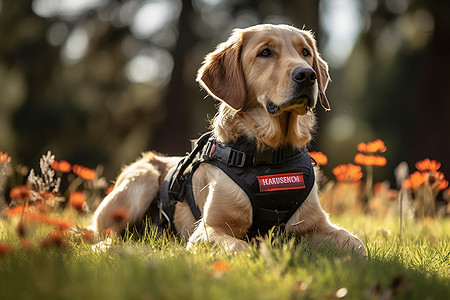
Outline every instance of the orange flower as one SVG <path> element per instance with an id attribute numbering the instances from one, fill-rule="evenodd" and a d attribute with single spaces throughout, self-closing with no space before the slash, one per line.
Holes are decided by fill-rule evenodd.
<path id="1" fill-rule="evenodd" d="M 105 228 L 107 229 L 103 229 L 101 232 L 103 236 L 116 237 L 118 235 L 117 232 L 116 232 L 113 230 L 109 228 Z"/>
<path id="2" fill-rule="evenodd" d="M 24 238 L 20 240 L 20 245 L 22 249 L 26 249 L 28 250 L 33 249 L 35 245 L 34 245 L 33 241 L 27 238 Z"/>
<path id="3" fill-rule="evenodd" d="M 443 190 L 448 187 L 448 182 L 445 178 L 444 174 L 441 172 L 435 171 L 433 172 L 429 172 L 425 173 L 424 177 L 425 177 L 427 182 L 431 187 L 433 190 L 438 191 Z"/>
<path id="4" fill-rule="evenodd" d="M 425 184 L 426 182 L 424 174 L 421 173 L 417 171 L 413 173 L 409 175 L 409 176 L 403 183 L 403 187 L 409 189 L 416 189 L 421 186 Z"/>
<path id="5" fill-rule="evenodd" d="M 69 173 L 71 170 L 71 164 L 68 162 L 64 160 L 62 160 L 58 162 L 56 161 L 54 161 L 51 166 L 53 170 L 59 171 L 63 173 Z"/>
<path id="6" fill-rule="evenodd" d="M 44 248 L 55 247 L 60 248 L 64 246 L 66 246 L 67 243 L 62 233 L 56 230 L 53 230 L 42 240 L 41 245 Z"/>
<path id="7" fill-rule="evenodd" d="M 45 225 L 54 226 L 63 231 L 68 229 L 74 226 L 75 222 L 68 220 L 62 218 L 49 216 L 45 214 L 31 212 L 27 214 L 23 217 L 23 222 L 35 222 L 40 223 Z"/>
<path id="8" fill-rule="evenodd" d="M 11 199 L 16 200 L 29 199 L 31 190 L 28 186 L 24 185 L 16 187 L 12 189 L 11 188 L 10 195 Z"/>
<path id="9" fill-rule="evenodd" d="M 81 238 L 85 241 L 91 241 L 93 240 L 95 236 L 93 231 L 88 229 L 82 229 L 81 234 Z"/>
<path id="10" fill-rule="evenodd" d="M 94 180 L 96 178 L 96 174 L 95 171 L 86 167 L 78 165 L 74 165 L 73 168 L 73 172 L 77 175 L 85 180 L 90 181 Z"/>
<path id="11" fill-rule="evenodd" d="M 19 215 L 21 215 L 34 209 L 34 207 L 32 206 L 25 205 L 23 206 L 17 206 L 13 208 L 8 208 L 3 211 L 3 214 L 9 217 Z"/>
<path id="12" fill-rule="evenodd" d="M 328 159 L 326 155 L 321 152 L 309 152 L 309 154 L 315 161 L 319 166 L 323 166 L 327 164 L 328 163 Z"/>
<path id="13" fill-rule="evenodd" d="M 349 182 L 354 181 L 359 181 L 362 177 L 363 175 L 361 171 L 361 167 L 356 165 L 350 164 L 341 164 L 343 165 L 339 165 L 332 170 L 332 173 L 337 177 L 335 178 L 339 181 L 345 181 Z"/>
<path id="14" fill-rule="evenodd" d="M 382 156 L 368 155 L 366 155 L 359 153 L 354 158 L 355 163 L 362 165 L 382 166 L 385 166 L 387 162 L 386 158 Z"/>
<path id="15" fill-rule="evenodd" d="M 424 160 L 416 162 L 416 164 L 415 165 L 418 170 L 423 172 L 430 171 L 436 171 L 440 169 L 441 163 L 435 160 L 431 160 L 428 158 L 424 159 Z"/>
<path id="16" fill-rule="evenodd" d="M 386 147 L 384 143 L 384 142 L 379 139 L 376 140 L 371 142 L 365 143 L 359 143 L 357 147 L 358 151 L 366 153 L 378 153 L 376 152 L 382 153 L 386 151 Z"/>
<path id="17" fill-rule="evenodd" d="M 70 194 L 69 198 L 68 203 L 79 212 L 81 212 L 85 211 L 85 209 L 86 195 L 82 192 L 74 192 Z"/>
<path id="18" fill-rule="evenodd" d="M 7 153 L 4 153 L 0 151 L 0 163 L 9 163 L 11 161 L 11 157 L 9 157 Z"/>
<path id="19" fill-rule="evenodd" d="M 411 189 L 413 190 L 418 188 L 424 185 L 430 186 L 432 190 L 437 191 L 443 190 L 448 187 L 449 183 L 445 178 L 444 174 L 442 172 L 434 171 L 423 172 L 415 171 L 414 173 L 410 174 L 408 178 L 403 182 L 403 188 Z"/>
<path id="20" fill-rule="evenodd" d="M 220 260 L 213 263 L 212 268 L 213 272 L 218 273 L 224 273 L 229 271 L 230 269 L 230 267 L 228 263 L 222 260 Z"/>
<path id="21" fill-rule="evenodd" d="M 12 251 L 12 247 L 11 246 L 6 244 L 0 243 L 0 257 L 6 256 L 8 254 Z"/>
<path id="22" fill-rule="evenodd" d="M 107 195 L 111 193 L 114 189 L 115 185 L 111 185 L 105 190 L 105 194 Z"/>
<path id="23" fill-rule="evenodd" d="M 435 185 L 437 186 L 433 188 L 433 190 L 438 191 L 446 189 L 448 187 L 449 183 L 447 180 L 444 180 L 440 181 L 438 185 Z"/>

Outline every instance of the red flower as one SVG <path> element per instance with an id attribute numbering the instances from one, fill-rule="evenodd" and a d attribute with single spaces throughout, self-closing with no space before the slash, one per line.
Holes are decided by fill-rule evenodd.
<path id="1" fill-rule="evenodd" d="M 338 181 L 347 181 L 345 182 L 359 181 L 362 177 L 363 175 L 361 171 L 361 167 L 356 165 L 350 164 L 341 164 L 343 165 L 339 165 L 332 170 L 332 172 L 335 176 Z"/>
<path id="2" fill-rule="evenodd" d="M 355 163 L 362 165 L 382 166 L 385 166 L 387 162 L 386 158 L 382 156 L 369 155 L 365 155 L 360 153 L 356 155 L 354 159 Z"/>
<path id="3" fill-rule="evenodd" d="M 328 163 L 328 159 L 326 155 L 321 152 L 309 152 L 309 154 L 316 162 L 319 166 L 323 166 L 327 164 Z"/>
<path id="4" fill-rule="evenodd" d="M 386 147 L 384 143 L 384 142 L 379 139 L 376 140 L 371 142 L 365 143 L 359 143 L 357 147 L 358 151 L 366 153 L 382 153 L 386 151 Z"/>

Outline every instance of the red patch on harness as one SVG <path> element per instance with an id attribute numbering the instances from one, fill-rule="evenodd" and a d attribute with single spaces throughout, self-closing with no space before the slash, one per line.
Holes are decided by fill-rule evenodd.
<path id="1" fill-rule="evenodd" d="M 260 189 L 260 192 L 278 191 L 285 190 L 301 189 L 305 188 L 305 185 L 303 177 L 303 173 L 287 173 L 283 174 L 276 174 L 272 175 L 258 176 L 258 180 Z"/>

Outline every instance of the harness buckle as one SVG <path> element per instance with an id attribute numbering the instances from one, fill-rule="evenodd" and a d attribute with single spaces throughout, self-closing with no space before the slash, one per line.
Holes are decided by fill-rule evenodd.
<path id="1" fill-rule="evenodd" d="M 286 155 L 285 148 L 280 148 L 270 151 L 266 151 L 261 153 L 257 153 L 254 158 L 253 161 L 253 166 L 255 166 L 261 163 L 272 164 L 281 164 L 285 162 L 285 157 Z"/>
<path id="2" fill-rule="evenodd" d="M 239 151 L 231 148 L 227 164 L 230 166 L 243 167 L 245 164 L 246 158 L 247 156 L 245 152 Z"/>
<path id="3" fill-rule="evenodd" d="M 215 140 L 213 140 L 209 139 L 202 151 L 201 156 L 202 157 L 205 159 L 207 159 L 211 157 L 215 151 Z"/>
<path id="4" fill-rule="evenodd" d="M 232 148 L 230 147 L 222 146 L 214 140 L 209 140 L 204 149 L 202 153 L 202 157 L 207 160 L 209 159 L 216 158 L 224 163 L 229 166 L 236 167 L 244 167 L 247 157 L 246 153 Z"/>

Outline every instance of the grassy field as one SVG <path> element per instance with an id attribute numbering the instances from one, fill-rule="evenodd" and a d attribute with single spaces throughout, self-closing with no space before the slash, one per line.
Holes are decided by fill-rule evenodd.
<path id="1" fill-rule="evenodd" d="M 70 246 L 45 248 L 39 247 L 24 248 L 19 246 L 17 238 L 6 221 L 1 221 L 0 241 L 14 246 L 9 252 L 0 257 L 0 299 L 340 299 L 447 299 L 450 294 L 450 220 L 437 219 L 424 222 L 409 220 L 404 224 L 401 237 L 398 219 L 377 219 L 367 216 L 351 216 L 341 215 L 331 219 L 360 236 L 368 248 L 369 259 L 365 260 L 348 254 L 339 254 L 331 247 L 316 248 L 306 240 L 298 241 L 291 239 L 271 236 L 249 251 L 237 254 L 229 254 L 218 248 L 203 244 L 194 251 L 184 251 L 185 243 L 172 237 L 158 237 L 153 231 L 138 239 L 131 235 L 124 240 L 114 241 L 112 247 L 105 252 L 94 253 L 90 243 L 74 241 Z"/>

